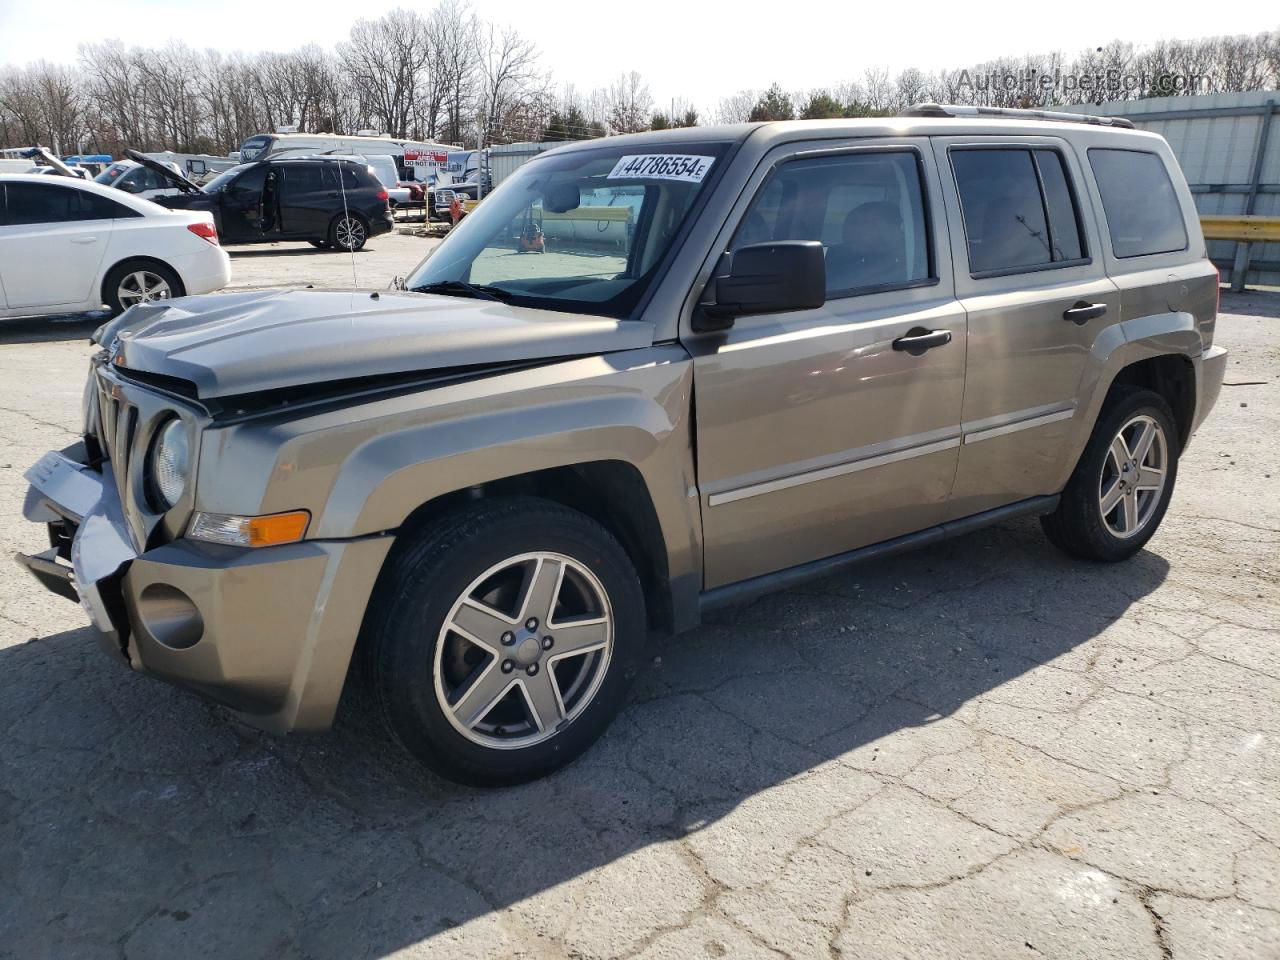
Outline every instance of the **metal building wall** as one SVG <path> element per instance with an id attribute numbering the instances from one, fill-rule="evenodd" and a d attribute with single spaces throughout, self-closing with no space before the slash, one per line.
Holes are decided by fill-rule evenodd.
<path id="1" fill-rule="evenodd" d="M 539 154 L 562 144 L 562 142 L 525 142 L 492 146 L 489 150 L 490 174 L 494 188 L 514 172 L 520 166 Z"/>
<path id="2" fill-rule="evenodd" d="M 1064 108 L 1074 112 L 1127 117 L 1137 127 L 1164 135 L 1178 159 L 1201 214 L 1280 216 L 1280 117 L 1280 90 L 1108 102 Z M 1255 243 L 1248 245 L 1248 266 L 1244 282 L 1252 284 L 1280 285 L 1280 243 Z M 1210 240 L 1209 255 L 1228 278 L 1238 251 L 1234 241 Z"/>

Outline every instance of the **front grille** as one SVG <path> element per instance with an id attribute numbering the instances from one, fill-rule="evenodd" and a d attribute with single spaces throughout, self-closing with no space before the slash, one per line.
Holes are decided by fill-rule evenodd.
<path id="1" fill-rule="evenodd" d="M 137 427 L 138 409 L 127 401 L 118 387 L 98 376 L 99 431 L 98 440 L 105 456 L 110 463 L 122 505 L 127 503 L 126 486 Z"/>
<path id="2" fill-rule="evenodd" d="M 128 527 L 138 550 L 145 549 L 157 527 L 164 524 L 167 537 L 176 536 L 190 508 L 190 493 L 174 508 L 160 512 L 148 499 L 141 461 L 158 427 L 177 416 L 195 429 L 193 413 L 175 403 L 170 398 L 117 378 L 113 369 L 104 366 L 94 370 L 97 411 L 94 438 L 110 468 Z"/>

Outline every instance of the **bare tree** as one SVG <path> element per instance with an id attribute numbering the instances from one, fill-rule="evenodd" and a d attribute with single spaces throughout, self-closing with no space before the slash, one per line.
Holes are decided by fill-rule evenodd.
<path id="1" fill-rule="evenodd" d="M 609 110 L 608 125 L 612 133 L 633 133 L 648 129 L 652 108 L 652 98 L 648 87 L 639 72 L 633 70 L 623 74 L 611 85 L 609 92 Z"/>
<path id="2" fill-rule="evenodd" d="M 430 48 L 428 24 L 417 12 L 397 8 L 377 20 L 357 19 L 350 32 L 349 39 L 338 45 L 338 54 L 353 80 L 364 115 L 374 120 L 380 129 L 397 136 L 407 136 L 422 74 L 426 67 Z"/>
<path id="3" fill-rule="evenodd" d="M 500 31 L 491 25 L 481 31 L 479 40 L 477 118 L 477 127 L 482 131 L 483 145 L 493 139 L 521 139 L 536 122 L 530 113 L 549 86 L 549 80 L 539 71 L 539 53 L 535 45 L 510 28 Z"/>

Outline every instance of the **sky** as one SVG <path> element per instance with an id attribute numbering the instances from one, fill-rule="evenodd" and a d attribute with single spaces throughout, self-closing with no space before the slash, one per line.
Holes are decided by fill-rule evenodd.
<path id="1" fill-rule="evenodd" d="M 475 11 L 494 24 L 514 26 L 539 46 L 558 84 L 572 83 L 581 94 L 607 84 L 623 70 L 638 70 L 647 80 L 658 108 L 679 97 L 709 112 L 722 97 L 743 89 L 761 89 L 776 81 L 789 90 L 807 90 L 858 78 L 868 65 L 896 71 L 911 65 L 927 71 L 965 66 L 995 56 L 1060 50 L 1069 56 L 1115 39 L 1143 42 L 1280 29 L 1280 8 L 1274 0 L 1235 0 L 1224 8 L 1176 0 L 1160 3 L 1081 0 L 1051 4 L 1038 0 L 988 0 L 982 3 L 893 3 L 814 2 L 804 5 L 744 0 L 730 4 L 709 1 L 618 3 L 595 0 L 471 0 Z M 130 44 L 157 46 L 176 38 L 201 49 L 288 50 L 312 41 L 328 47 L 343 39 L 356 16 L 375 17 L 399 5 L 426 11 L 430 3 L 316 0 L 217 0 L 207 3 L 161 0 L 0 0 L 0 66 L 39 60 L 73 62 L 79 43 L 116 37 Z"/>

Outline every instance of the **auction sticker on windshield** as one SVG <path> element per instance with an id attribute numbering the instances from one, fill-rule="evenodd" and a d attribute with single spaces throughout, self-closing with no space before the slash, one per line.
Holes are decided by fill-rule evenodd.
<path id="1" fill-rule="evenodd" d="M 659 155 L 629 155 L 620 157 L 607 179 L 633 179 L 637 178 L 670 180 L 700 183 L 714 162 L 714 157 L 704 156 L 663 154 Z"/>

